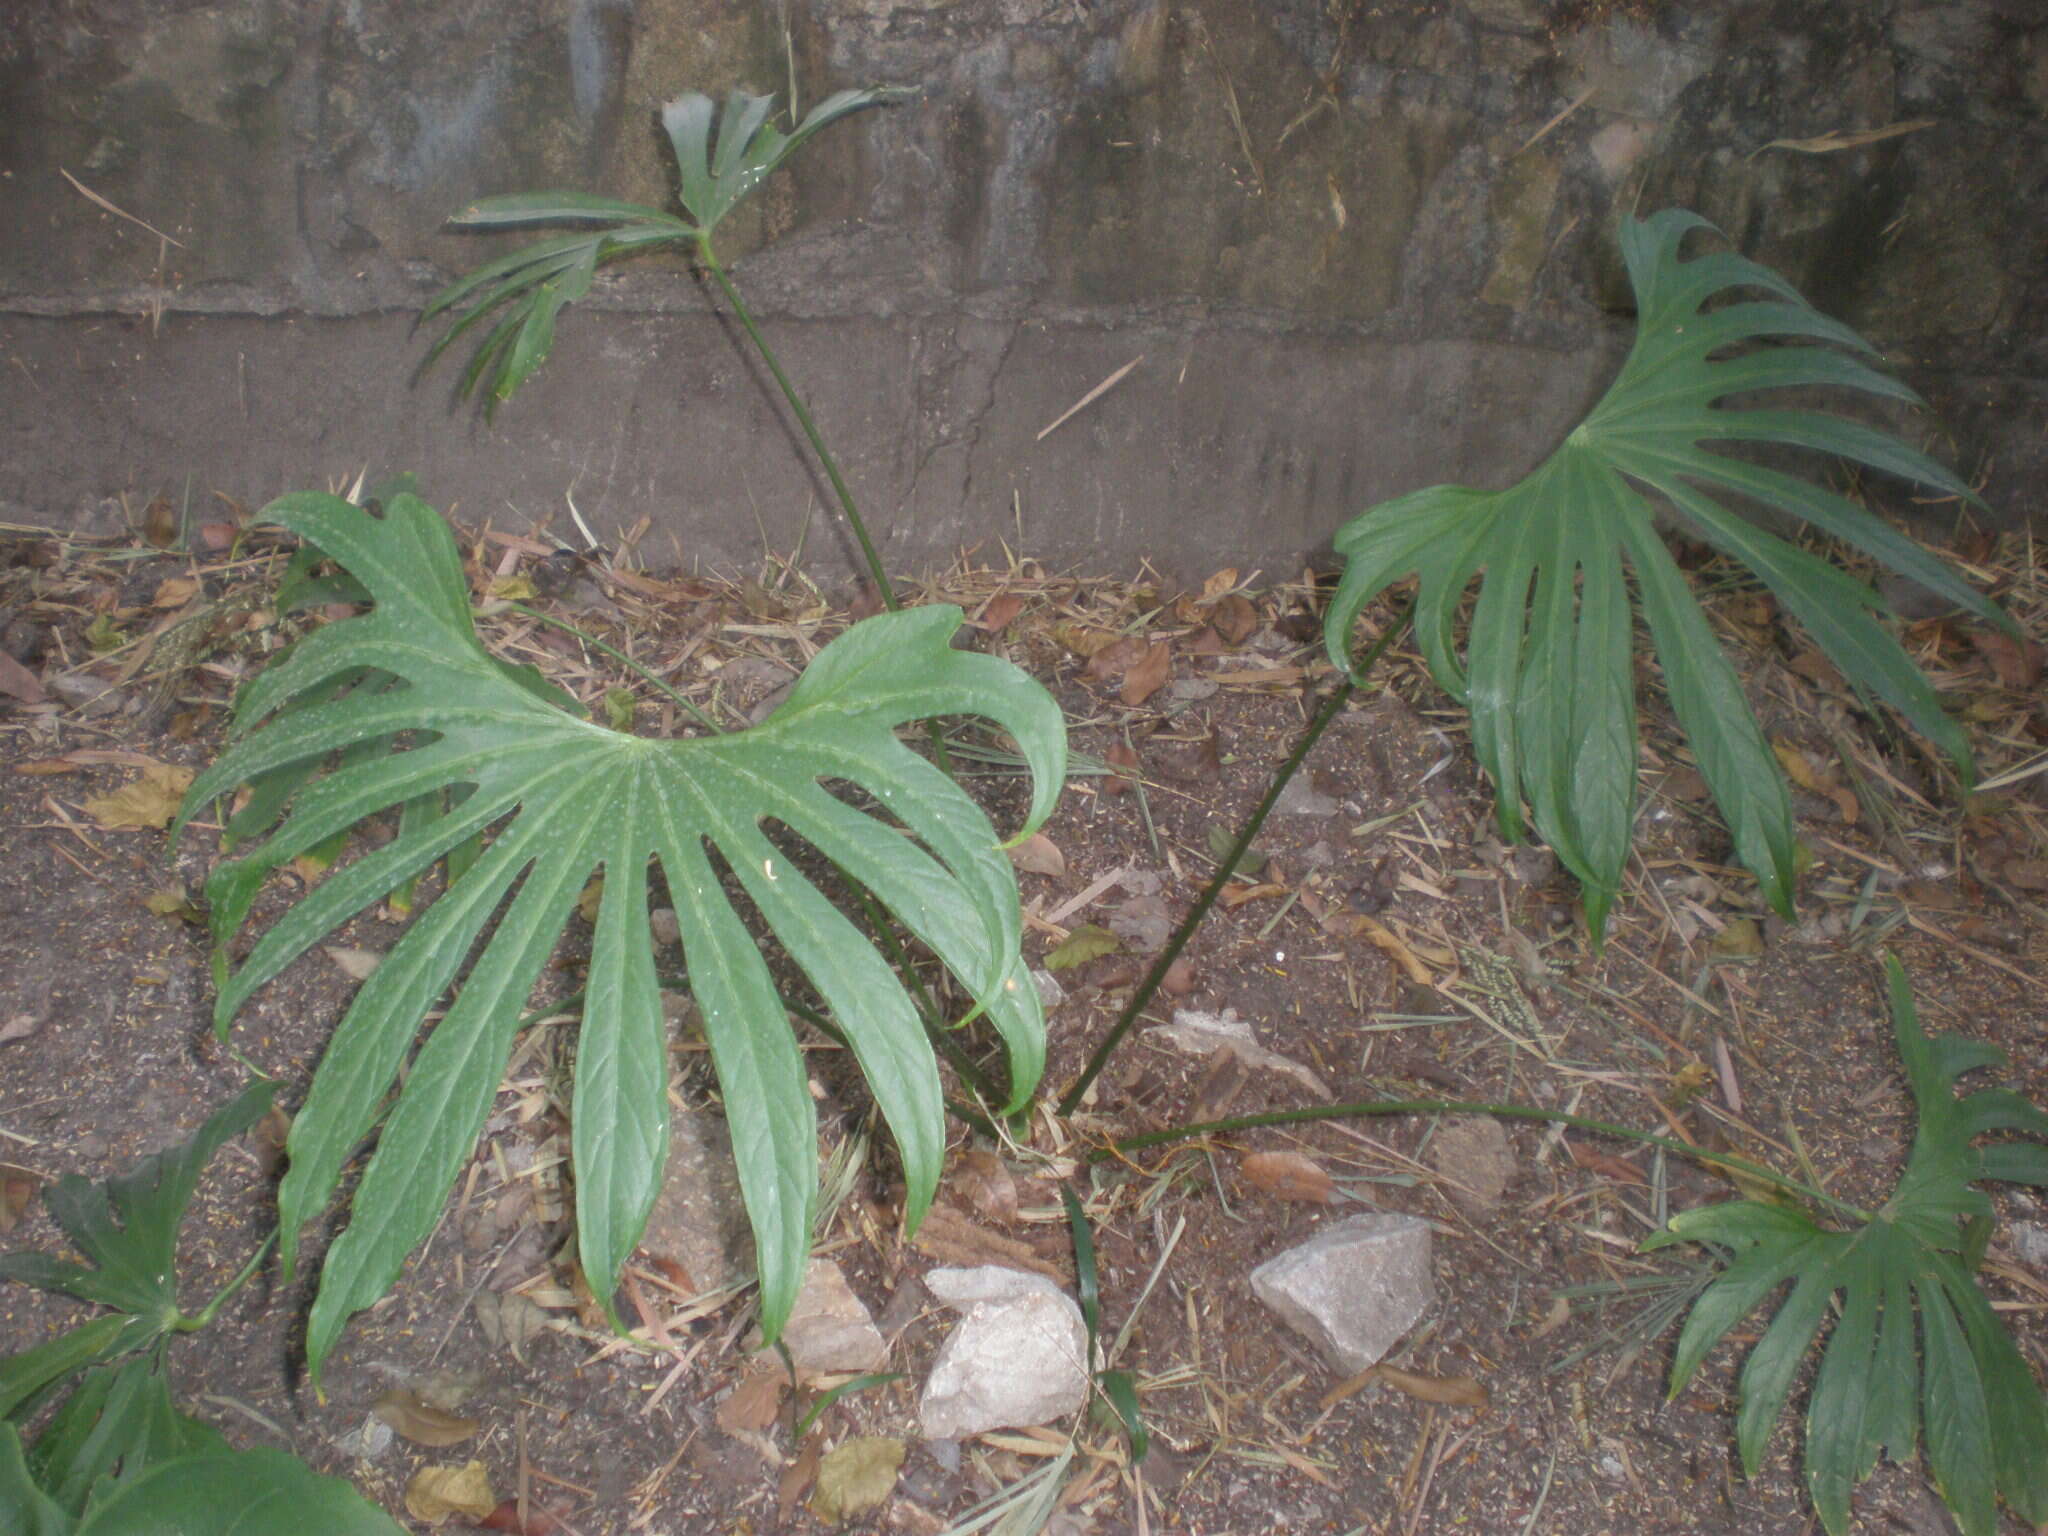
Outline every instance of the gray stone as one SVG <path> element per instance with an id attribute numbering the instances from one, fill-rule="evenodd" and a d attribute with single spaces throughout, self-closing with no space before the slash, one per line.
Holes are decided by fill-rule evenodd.
<path id="1" fill-rule="evenodd" d="M 1457 1116 L 1446 1121 L 1431 1140 L 1428 1156 L 1432 1166 L 1446 1179 L 1452 1198 L 1471 1213 L 1489 1211 L 1499 1204 L 1518 1166 L 1502 1122 L 1488 1115 Z"/>
<path id="2" fill-rule="evenodd" d="M 816 1257 L 810 1261 L 803 1284 L 781 1337 L 800 1376 L 806 1377 L 835 1372 L 866 1372 L 878 1369 L 887 1356 L 887 1345 L 864 1303 L 852 1291 L 837 1263 Z"/>
<path id="3" fill-rule="evenodd" d="M 965 1315 L 936 1358 L 920 1399 L 920 1426 L 926 1439 L 954 1439 L 1001 1427 L 1024 1427 L 1047 1423 L 1076 1411 L 1085 1400 L 1089 1381 L 1086 1326 L 1076 1302 L 1045 1276 L 998 1266 L 935 1269 L 924 1277 L 931 1294 Z"/>
<path id="4" fill-rule="evenodd" d="M 2048 1275 L 2048 1226 L 2034 1222 L 2015 1222 L 2011 1229 L 2011 1240 L 2018 1257 L 2037 1273 Z"/>
<path id="5" fill-rule="evenodd" d="M 1289 780 L 1273 806 L 1277 813 L 1322 817 L 1334 816 L 1340 810 L 1340 802 L 1334 797 L 1316 790 L 1306 776 L 1298 774 Z"/>
<path id="6" fill-rule="evenodd" d="M 1353 1217 L 1326 1227 L 1314 1237 L 1257 1267 L 1250 1277 L 1253 1294 L 1315 1345 L 1339 1371 L 1352 1375 L 1378 1362 L 1416 1323 L 1434 1302 L 1431 1231 L 1427 1222 L 1412 1216 L 1377 1213 Z"/>
<path id="7" fill-rule="evenodd" d="M 754 1265 L 753 1238 L 743 1205 L 728 1128 L 722 1117 L 703 1111 L 680 1111 L 672 1116 L 669 1155 L 663 1183 L 640 1244 L 642 1250 L 681 1269 L 683 1283 L 701 1293 L 740 1283 L 751 1277 Z"/>

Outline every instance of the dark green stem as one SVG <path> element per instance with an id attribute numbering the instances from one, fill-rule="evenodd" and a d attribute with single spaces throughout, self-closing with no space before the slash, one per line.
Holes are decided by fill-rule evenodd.
<path id="1" fill-rule="evenodd" d="M 1406 627 L 1410 613 L 1405 611 L 1380 635 L 1351 676 L 1344 679 L 1314 716 L 1292 754 L 1274 776 L 1262 801 L 1242 828 L 1234 844 L 1195 906 L 1185 917 L 1082 1072 L 1057 1105 L 1060 1116 L 1072 1115 L 1088 1089 L 1150 1002 L 1170 968 L 1221 895 L 1289 781 L 1315 743 L 1352 697 L 1359 679 L 1365 677 L 1394 638 Z"/>
<path id="2" fill-rule="evenodd" d="M 714 254 L 707 234 L 697 240 L 700 259 L 716 281 L 770 371 L 799 422 L 836 495 L 857 540 L 880 597 L 889 611 L 897 611 L 901 605 L 840 471 L 804 403 L 783 370 L 730 279 Z"/>
<path id="3" fill-rule="evenodd" d="M 209 1325 L 214 1319 L 222 1305 L 252 1277 L 277 1240 L 278 1230 L 274 1228 L 239 1272 L 213 1298 L 199 1314 L 188 1318 L 181 1316 L 173 1326 L 180 1332 L 196 1331 Z"/>
<path id="4" fill-rule="evenodd" d="M 1128 1152 L 1200 1136 L 1226 1134 L 1265 1126 L 1399 1114 L 1478 1114 L 1559 1124 L 1657 1147 L 1706 1165 L 1735 1170 L 1803 1197 L 1858 1222 L 1869 1223 L 1873 1215 L 1820 1189 L 1744 1158 L 1710 1150 L 1677 1139 L 1562 1112 L 1504 1103 L 1463 1101 L 1405 1100 L 1401 1101 L 1371 1101 L 1276 1111 L 1202 1123 L 1125 1138 L 1089 1153 L 1089 1161 L 1100 1161 Z"/>

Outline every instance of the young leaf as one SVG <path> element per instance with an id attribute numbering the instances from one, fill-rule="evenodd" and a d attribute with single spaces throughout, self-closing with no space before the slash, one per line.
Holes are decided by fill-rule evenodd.
<path id="1" fill-rule="evenodd" d="M 1824 1525 L 1837 1536 L 1847 1529 L 1851 1493 L 1884 1453 L 1899 1462 L 1910 1458 L 1923 1421 L 1932 1476 L 1966 1536 L 1991 1536 L 2000 1496 L 2030 1525 L 2048 1520 L 2048 1403 L 1965 1263 L 1965 1221 L 1990 1212 L 1989 1200 L 1971 1184 L 1992 1175 L 1989 1154 L 2017 1143 L 1979 1150 L 1972 1138 L 1993 1129 L 2048 1136 L 2048 1115 L 2008 1090 L 1985 1089 L 1957 1098 L 1954 1084 L 1964 1072 L 2003 1061 L 2002 1053 L 1975 1041 L 1922 1033 L 1901 966 L 1888 956 L 1887 976 L 1897 1042 L 1918 1107 L 1920 1124 L 1904 1172 L 1890 1200 L 1855 1232 L 1823 1228 L 1803 1213 L 1756 1201 L 1731 1202 L 1681 1213 L 1643 1246 L 1652 1249 L 1687 1240 L 1716 1244 L 1734 1254 L 1724 1273 L 1703 1291 L 1680 1334 L 1670 1390 L 1677 1395 L 1716 1343 L 1789 1279 L 1795 1283 L 1742 1368 L 1737 1440 L 1746 1472 L 1753 1476 L 1799 1367 L 1841 1298 L 1809 1400 L 1804 1461 L 1808 1486 Z M 2004 1159 L 1999 1176 L 2048 1174 Z"/>
<path id="2" fill-rule="evenodd" d="M 564 306 L 587 295 L 598 267 L 669 244 L 706 244 L 719 221 L 809 137 L 841 116 L 904 93 L 890 88 L 840 92 L 821 103 L 788 135 L 766 121 L 774 99 L 735 92 L 728 101 L 714 159 L 707 146 L 715 111 L 709 97 L 692 92 L 668 104 L 661 114 L 677 159 L 682 203 L 690 221 L 644 205 L 565 190 L 493 196 L 471 204 L 450 221 L 456 228 L 489 231 L 540 225 L 597 226 L 542 240 L 484 264 L 435 295 L 421 316 L 422 324 L 447 314 L 453 318 L 421 364 L 427 368 L 455 341 L 495 316 L 458 383 L 458 396 L 485 389 L 487 410 L 510 397 L 543 362 L 552 345 L 556 317 Z"/>
<path id="3" fill-rule="evenodd" d="M 664 105 L 661 118 L 678 166 L 681 202 L 707 239 L 727 214 L 813 134 L 850 113 L 912 93 L 902 88 L 886 88 L 840 91 L 820 102 L 791 133 L 785 134 L 769 121 L 775 99 L 735 90 L 728 97 L 718 128 L 715 154 L 709 146 L 716 109 L 708 95 L 689 92 Z"/>
<path id="4" fill-rule="evenodd" d="M 216 870 L 209 883 L 223 981 L 215 1015 L 222 1028 L 256 989 L 324 935 L 480 831 L 494 838 L 387 954 L 338 1029 L 292 1129 L 280 1200 L 287 1262 L 300 1228 L 326 1205 L 346 1160 L 375 1124 L 421 1023 L 489 928 L 469 977 L 415 1058 L 354 1199 L 355 1219 L 330 1250 L 308 1328 L 315 1375 L 348 1316 L 379 1299 L 432 1224 L 483 1123 L 527 996 L 592 874 L 603 873 L 572 1104 L 580 1258 L 596 1295 L 609 1300 L 659 1187 L 666 1146 L 666 1040 L 649 931 L 649 860 L 659 862 L 729 1112 L 744 1199 L 758 1239 L 763 1333 L 777 1334 L 802 1279 L 816 1188 L 815 1121 L 805 1073 L 771 974 L 723 884 L 733 878 L 836 1017 L 899 1143 L 913 1225 L 930 1201 L 944 1149 L 937 1071 L 914 1006 L 884 959 L 762 828 L 772 821 L 868 890 L 963 980 L 1009 1049 L 1013 1111 L 1032 1091 L 1044 1062 L 1043 1014 L 1019 952 L 1022 916 L 1013 873 L 985 816 L 961 789 L 895 737 L 899 724 L 939 714 L 985 714 L 1014 736 L 1035 777 L 1026 831 L 1042 823 L 1064 778 L 1065 740 L 1059 709 L 1041 686 L 1010 664 L 948 646 L 959 611 L 936 605 L 865 620 L 825 647 L 774 715 L 743 734 L 666 742 L 615 732 L 558 706 L 530 675 L 494 660 L 476 638 L 458 554 L 445 523 L 417 497 L 395 496 L 379 520 L 332 496 L 303 494 L 275 502 L 265 515 L 318 545 L 362 583 L 375 607 L 311 633 L 237 700 L 237 743 L 192 787 L 187 814 L 246 781 L 319 763 L 367 739 L 412 745 L 349 760 L 296 789 L 289 815 L 264 844 Z M 328 876 L 231 968 L 224 952 L 268 871 L 364 817 L 446 789 L 451 809 Z M 395 679 L 389 687 L 320 696 L 330 679 L 370 669 Z M 871 814 L 823 786 L 844 783 L 880 806 Z"/>
<path id="5" fill-rule="evenodd" d="M 1668 505 L 1692 533 L 1753 570 L 1855 688 L 1894 707 L 1969 775 L 1969 746 L 1919 671 L 1873 614 L 1883 606 L 1873 590 L 1731 510 L 1718 496 L 1758 503 L 1806 522 L 2004 628 L 2011 622 L 1928 553 L 1857 505 L 1795 476 L 1708 448 L 1717 441 L 1781 444 L 1848 458 L 1976 503 L 1970 489 L 1933 460 L 1877 429 L 1807 409 L 1723 409 L 1724 396 L 1817 384 L 1915 402 L 1913 392 L 1851 354 L 1871 351 L 1852 329 L 1819 315 L 1778 274 L 1728 251 L 1678 259 L 1686 234 L 1712 226 L 1680 209 L 1624 221 L 1620 236 L 1639 310 L 1636 344 L 1606 396 L 1543 465 L 1518 485 L 1496 494 L 1438 485 L 1371 508 L 1335 536 L 1348 564 L 1325 623 L 1331 658 L 1348 667 L 1353 624 L 1367 602 L 1407 572 L 1420 576 L 1414 628 L 1437 681 L 1471 708 L 1474 751 L 1493 780 L 1502 835 L 1519 841 L 1525 799 L 1540 833 L 1582 883 L 1592 933 L 1601 935 L 1630 843 L 1637 763 L 1628 585 L 1631 572 L 1673 707 L 1731 830 L 1737 852 L 1775 908 L 1788 912 L 1795 865 L 1790 809 L 1782 774 L 1700 609 L 1652 523 L 1658 505 Z M 1461 659 L 1452 635 L 1459 603 L 1475 576 L 1481 583 Z M 1709 306 L 1739 289 L 1768 294 Z"/>

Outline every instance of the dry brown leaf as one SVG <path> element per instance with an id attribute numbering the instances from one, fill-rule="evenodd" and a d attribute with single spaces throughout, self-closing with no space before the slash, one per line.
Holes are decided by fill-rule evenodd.
<path id="1" fill-rule="evenodd" d="M 1695 768 L 1680 766 L 1673 769 L 1664 777 L 1659 786 L 1660 792 L 1674 800 L 1686 803 L 1696 803 L 1706 801 L 1710 796 L 1711 790 L 1704 778 Z"/>
<path id="2" fill-rule="evenodd" d="M 1825 794 L 1831 785 L 1833 776 L 1832 769 L 1819 764 L 1808 752 L 1782 737 L 1775 737 L 1771 739 L 1773 751 L 1790 780 L 1799 788 Z"/>
<path id="3" fill-rule="evenodd" d="M 0 691 L 29 704 L 43 703 L 47 696 L 39 680 L 25 665 L 0 649 Z M 18 771 L 34 772 L 43 770 L 27 765 L 19 765 Z"/>
<path id="4" fill-rule="evenodd" d="M 1250 1153 L 1243 1158 L 1240 1170 L 1246 1180 L 1277 1199 L 1327 1205 L 1337 1203 L 1337 1189 L 1330 1175 L 1314 1160 L 1302 1154 L 1283 1151 Z"/>
<path id="5" fill-rule="evenodd" d="M 1014 1177 L 998 1155 L 991 1148 L 972 1144 L 963 1153 L 953 1184 L 977 1213 L 985 1218 L 1007 1224 L 1015 1222 L 1019 1215 L 1019 1199 Z"/>
<path id="6" fill-rule="evenodd" d="M 1050 837 L 1039 831 L 1009 850 L 1009 856 L 1014 867 L 1021 871 L 1059 878 L 1066 874 L 1067 866 L 1063 853 Z"/>
<path id="7" fill-rule="evenodd" d="M 2034 891 L 2048 891 L 2048 860 L 2022 858 L 2009 860 L 2002 867 L 2002 877 L 2006 882 L 2019 888 Z"/>
<path id="8" fill-rule="evenodd" d="M 1250 886 L 1234 885 L 1225 889 L 1218 899 L 1221 905 L 1228 909 L 1233 909 L 1255 900 L 1285 895 L 1288 887 L 1277 883 L 1265 882 Z"/>
<path id="9" fill-rule="evenodd" d="M 509 1533 L 513 1536 L 554 1536 L 569 1529 L 554 1511 L 530 1500 L 526 1516 L 521 1518 L 518 1499 L 505 1499 L 487 1516 L 475 1523 L 482 1529 Z"/>
<path id="10" fill-rule="evenodd" d="M 1476 1378 L 1469 1376 L 1441 1377 L 1408 1371 L 1381 1363 L 1373 1368 L 1377 1379 L 1418 1400 L 1439 1405 L 1469 1407 L 1484 1410 L 1489 1406 L 1490 1399 L 1487 1390 Z"/>
<path id="11" fill-rule="evenodd" d="M 834 1524 L 882 1505 L 892 1494 L 907 1449 L 902 1441 L 890 1436 L 857 1436 L 827 1452 L 818 1465 L 815 1490 L 809 1504 L 814 1515 Z"/>
<path id="12" fill-rule="evenodd" d="M 480 1427 L 478 1421 L 450 1413 L 426 1403 L 412 1391 L 394 1387 L 380 1395 L 373 1404 L 372 1412 L 402 1437 L 417 1444 L 438 1447 L 456 1444 L 475 1435 Z"/>
<path id="13" fill-rule="evenodd" d="M 1143 657 L 1127 667 L 1119 697 L 1126 706 L 1135 708 L 1164 686 L 1171 674 L 1171 650 L 1164 642 L 1148 645 Z"/>
<path id="14" fill-rule="evenodd" d="M 473 1460 L 462 1466 L 426 1466 L 419 1469 L 407 1485 L 404 1502 L 407 1510 L 415 1518 L 433 1524 L 438 1524 L 457 1514 L 480 1520 L 492 1514 L 499 1502 L 491 1489 L 487 1472 L 481 1460 Z"/>
<path id="15" fill-rule="evenodd" d="M 0 1233 L 7 1233 L 23 1218 L 41 1183 L 40 1177 L 31 1170 L 12 1164 L 0 1164 Z"/>
<path id="16" fill-rule="evenodd" d="M 1832 662 L 1819 650 L 1809 647 L 1796 653 L 1788 663 L 1790 670 L 1820 688 L 1834 692 L 1842 691 L 1846 686 L 1845 681 Z"/>
<path id="17" fill-rule="evenodd" d="M 1098 627 L 1068 622 L 1054 624 L 1052 632 L 1055 641 L 1076 656 L 1091 660 L 1105 650 L 1121 642 L 1121 637 L 1116 632 Z"/>
<path id="18" fill-rule="evenodd" d="M 1569 1319 L 1571 1311 L 1569 1299 L 1560 1295 L 1553 1298 L 1551 1305 L 1541 1322 L 1531 1331 L 1532 1339 L 1542 1339 L 1560 1327 Z"/>
<path id="19" fill-rule="evenodd" d="M 822 1454 L 821 1440 L 816 1436 L 807 1437 L 796 1458 L 782 1473 L 778 1481 L 777 1494 L 778 1521 L 782 1527 L 787 1528 L 796 1507 L 815 1480 Z"/>
<path id="20" fill-rule="evenodd" d="M 1710 941 L 1709 952 L 1716 959 L 1760 956 L 1764 950 L 1761 930 L 1753 918 L 1739 917 L 1730 920 Z"/>
<path id="21" fill-rule="evenodd" d="M 1434 986 L 1434 977 L 1412 948 L 1382 923 L 1369 915 L 1349 911 L 1333 914 L 1324 925 L 1326 930 L 1365 938 L 1391 958 L 1414 984 L 1425 987 Z"/>
<path id="22" fill-rule="evenodd" d="M 103 829 L 165 828 L 172 821 L 194 777 L 193 769 L 152 761 L 137 780 L 106 795 L 87 798 L 82 806 Z"/>
<path id="23" fill-rule="evenodd" d="M 1969 633 L 1970 642 L 1984 658 L 2001 686 L 2015 690 L 2029 690 L 2039 682 L 2042 672 L 2043 651 L 2040 646 L 1993 629 L 1973 628 Z"/>
<path id="24" fill-rule="evenodd" d="M 179 511 L 166 496 L 158 495 L 147 504 L 143 514 L 141 531 L 146 542 L 158 549 L 169 548 L 176 540 L 180 523 Z"/>
<path id="25" fill-rule="evenodd" d="M 1221 638 L 1232 646 L 1242 645 L 1258 627 L 1259 621 L 1257 610 L 1248 598 L 1234 593 L 1218 599 L 1211 616 L 1211 624 Z"/>
<path id="26" fill-rule="evenodd" d="M 188 603 L 202 591 L 202 584 L 198 578 L 188 576 L 168 577 L 160 583 L 152 598 L 152 607 L 163 610 L 175 609 Z"/>
<path id="27" fill-rule="evenodd" d="M 1643 1173 L 1633 1164 L 1620 1156 L 1590 1150 L 1564 1137 L 1564 1144 L 1576 1165 L 1615 1181 L 1637 1185 L 1646 1185 L 1647 1181 Z"/>
<path id="28" fill-rule="evenodd" d="M 1162 989 L 1170 996 L 1183 997 L 1193 990 L 1196 983 L 1196 975 L 1191 961 L 1184 955 L 1176 958 L 1169 966 L 1161 982 Z"/>
<path id="29" fill-rule="evenodd" d="M 1784 149 L 1807 154 L 1823 154 L 1850 150 L 1925 130 L 1938 125 L 1938 119 L 1921 118 L 1896 122 L 1875 129 L 1853 130 L 1833 129 L 1812 137 L 1772 140 L 1752 152 L 1750 158 L 1772 149 Z"/>
<path id="30" fill-rule="evenodd" d="M 1004 629 L 1022 612 L 1025 605 L 1024 599 L 1015 593 L 998 593 L 988 601 L 976 623 L 986 632 L 995 633 Z"/>
<path id="31" fill-rule="evenodd" d="M 1116 795 L 1127 792 L 1132 786 L 1133 780 L 1140 767 L 1139 753 L 1123 740 L 1111 744 L 1104 754 L 1106 763 L 1113 768 L 1128 771 L 1111 774 L 1105 780 L 1104 789 L 1107 794 Z"/>
<path id="32" fill-rule="evenodd" d="M 774 1422 L 790 1384 L 787 1373 L 776 1365 L 756 1364 L 718 1406 L 715 1415 L 718 1426 L 729 1435 L 764 1431 Z"/>
<path id="33" fill-rule="evenodd" d="M 1200 601 L 1205 604 L 1212 603 L 1229 593 L 1239 584 L 1239 572 L 1234 568 L 1225 568 L 1214 573 L 1205 581 L 1200 596 Z"/>

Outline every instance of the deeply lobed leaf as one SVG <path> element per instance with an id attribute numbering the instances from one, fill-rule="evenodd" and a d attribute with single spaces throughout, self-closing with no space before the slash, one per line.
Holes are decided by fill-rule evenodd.
<path id="1" fill-rule="evenodd" d="M 1624 219 L 1620 238 L 1638 303 L 1638 337 L 1614 385 L 1546 463 L 1515 487 L 1492 494 L 1442 485 L 1373 507 L 1335 535 L 1347 565 L 1326 622 L 1331 657 L 1348 666 L 1354 624 L 1367 602 L 1409 572 L 1418 575 L 1415 629 L 1436 680 L 1471 709 L 1474 750 L 1494 783 L 1502 834 L 1519 839 L 1525 799 L 1537 829 L 1582 883 L 1590 928 L 1597 940 L 1619 885 L 1634 815 L 1636 752 L 1628 577 L 1632 574 L 1673 708 L 1745 863 L 1774 907 L 1788 912 L 1794 868 L 1790 804 L 1781 769 L 1746 703 L 1739 682 L 1652 524 L 1658 507 L 1671 509 L 1695 534 L 1753 571 L 1858 690 L 1893 707 L 1970 776 L 1968 743 L 1877 615 L 1883 604 L 1871 589 L 1747 520 L 1726 499 L 1760 504 L 1810 524 L 1992 622 L 2010 627 L 2004 615 L 1936 559 L 1863 509 L 1800 478 L 1710 449 L 1719 441 L 1799 447 L 1867 464 L 1974 503 L 1974 494 L 1947 470 L 1889 434 L 1809 409 L 1725 409 L 1727 396 L 1795 386 L 1831 386 L 1912 402 L 1912 391 L 1859 359 L 1871 350 L 1852 330 L 1813 311 L 1777 273 L 1728 251 L 1678 259 L 1686 235 L 1710 227 L 1693 213 L 1670 209 L 1645 220 Z M 1459 603 L 1475 577 L 1481 583 L 1462 658 L 1454 638 Z M 1739 290 L 1764 290 L 1771 298 L 1719 302 Z"/>
<path id="2" fill-rule="evenodd" d="M 1738 1442 L 1746 1472 L 1754 1475 L 1799 1366 L 1840 1299 L 1808 1407 L 1804 1463 L 1809 1489 L 1826 1529 L 1838 1535 L 1848 1527 L 1850 1495 L 1883 1454 L 1906 1462 L 1924 1430 L 1933 1478 L 1967 1536 L 1994 1532 L 2000 1496 L 2030 1524 L 2048 1519 L 2048 1402 L 1964 1262 L 1962 1218 L 1990 1208 L 1973 1183 L 1996 1175 L 1997 1163 L 1971 1139 L 1989 1129 L 2017 1129 L 2048 1137 L 2048 1114 L 2002 1089 L 1955 1095 L 1962 1073 L 2002 1062 L 2002 1054 L 1980 1042 L 1923 1034 L 1897 958 L 1887 957 L 1887 978 L 1898 1046 L 1920 1113 L 1915 1140 L 1896 1190 L 1858 1231 L 1826 1231 L 1804 1213 L 1749 1200 L 1683 1212 L 1643 1245 L 1651 1249 L 1689 1240 L 1716 1244 L 1734 1255 L 1723 1273 L 1702 1293 L 1682 1331 L 1673 1362 L 1671 1392 L 1676 1396 L 1716 1344 L 1790 1278 L 1795 1285 L 1742 1367 Z"/>
<path id="3" fill-rule="evenodd" d="M 577 226 L 579 232 L 553 236 L 485 263 L 437 293 L 422 313 L 422 323 L 453 315 L 421 365 L 428 368 L 456 341 L 490 321 L 457 384 L 458 397 L 483 389 L 488 408 L 512 396 L 551 351 L 556 318 L 564 306 L 586 296 L 600 266 L 668 244 L 704 245 L 725 216 L 812 135 L 850 113 L 907 94 L 893 87 L 839 92 L 821 102 L 787 135 L 768 121 L 774 98 L 734 91 L 720 120 L 709 96 L 691 92 L 669 103 L 661 114 L 678 166 L 680 200 L 690 219 L 681 219 L 653 207 L 581 192 L 553 190 L 486 197 L 471 204 L 449 221 L 458 228 L 488 232 L 550 224 Z M 718 131 L 715 152 L 710 142 L 715 120 Z"/>
<path id="4" fill-rule="evenodd" d="M 650 860 L 665 880 L 733 1131 L 743 1195 L 758 1239 L 764 1332 L 774 1337 L 802 1279 L 816 1185 L 815 1121 L 805 1073 L 768 965 L 724 889 L 730 877 L 836 1017 L 899 1143 L 914 1225 L 934 1191 L 944 1144 L 938 1075 L 915 1008 L 868 938 L 817 890 L 783 846 L 798 839 L 869 891 L 961 978 L 1008 1048 L 1013 1110 L 1034 1088 L 1045 1053 L 1040 1003 L 1020 957 L 1021 916 L 1013 873 L 985 816 L 960 788 L 896 738 L 898 725 L 939 714 L 983 714 L 1011 733 L 1034 776 L 1026 831 L 1043 821 L 1064 778 L 1065 734 L 1057 707 L 1038 683 L 1007 663 L 949 647 L 960 613 L 937 605 L 867 619 L 824 647 L 776 714 L 744 734 L 675 741 L 648 740 L 596 725 L 489 655 L 474 634 L 458 555 L 443 521 L 417 497 L 394 496 L 380 521 L 334 497 L 307 495 L 276 502 L 267 515 L 329 553 L 363 584 L 376 606 L 309 635 L 237 701 L 238 742 L 190 790 L 187 813 L 249 780 L 419 733 L 408 749 L 355 758 L 297 789 L 288 817 L 261 845 L 217 869 L 209 883 L 218 942 L 231 940 L 266 872 L 365 816 L 445 790 L 452 808 L 331 875 L 269 929 L 222 985 L 216 1017 L 223 1026 L 252 992 L 330 930 L 486 828 L 492 840 L 381 961 L 339 1027 L 292 1130 L 281 1204 L 288 1261 L 300 1227 L 327 1204 L 345 1161 L 374 1126 L 421 1023 L 489 928 L 467 980 L 414 1059 L 355 1198 L 353 1220 L 328 1255 L 308 1334 L 315 1373 L 349 1315 L 379 1298 L 434 1221 L 484 1119 L 528 995 L 588 879 L 605 874 L 579 1044 L 573 1134 L 581 1260 L 597 1294 L 608 1297 L 646 1221 L 666 1153 L 666 1043 L 647 921 Z M 323 696 L 330 680 L 372 669 L 395 683 Z"/>

